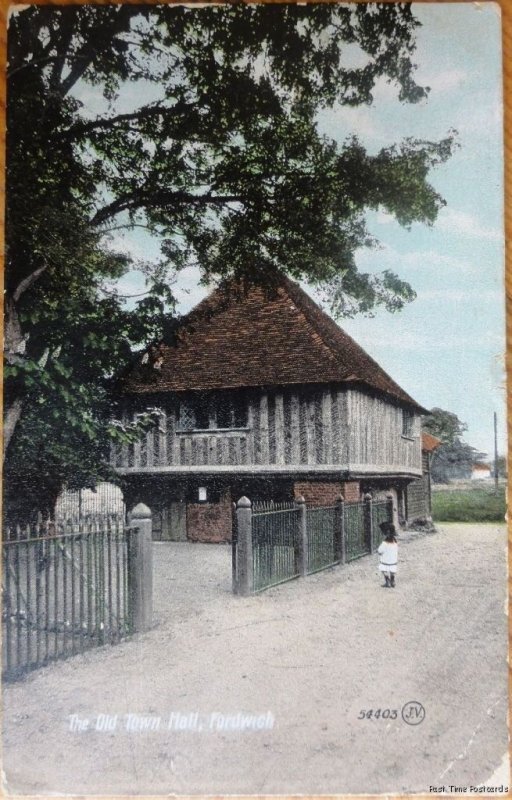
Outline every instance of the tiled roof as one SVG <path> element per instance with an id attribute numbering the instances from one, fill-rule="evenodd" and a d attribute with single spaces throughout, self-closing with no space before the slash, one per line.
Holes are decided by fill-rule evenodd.
<path id="1" fill-rule="evenodd" d="M 123 391 L 129 393 L 150 393 L 168 391 L 201 390 L 258 386 L 343 382 L 358 383 L 384 393 L 421 412 L 425 411 L 385 373 L 383 369 L 310 298 L 297 283 L 283 277 L 278 287 L 270 290 L 256 285 L 244 291 L 232 283 L 215 290 L 180 321 L 172 342 L 153 345 L 123 380 Z"/>
<path id="2" fill-rule="evenodd" d="M 441 445 L 441 440 L 427 432 L 422 432 L 421 437 L 421 446 L 423 451 L 431 452 Z"/>

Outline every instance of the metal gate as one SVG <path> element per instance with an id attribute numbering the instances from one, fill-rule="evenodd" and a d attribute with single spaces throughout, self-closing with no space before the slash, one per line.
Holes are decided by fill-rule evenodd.
<path id="1" fill-rule="evenodd" d="M 252 523 L 253 583 L 254 591 L 258 591 L 290 580 L 299 576 L 298 551 L 298 538 L 299 510 L 294 503 L 258 503 L 253 506 Z"/>
<path id="2" fill-rule="evenodd" d="M 106 643 L 113 643 L 129 633 L 131 613 L 127 583 L 127 541 L 131 531 L 118 521 L 109 519 L 66 526 L 47 523 L 6 530 L 2 546 L 3 565 L 2 580 L 3 603 L 2 612 L 3 653 L 2 669 L 5 679 L 14 679 L 53 660 L 63 658 Z"/>

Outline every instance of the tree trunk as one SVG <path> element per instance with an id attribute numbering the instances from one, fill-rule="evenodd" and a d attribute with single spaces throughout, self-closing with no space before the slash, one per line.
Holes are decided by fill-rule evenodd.
<path id="1" fill-rule="evenodd" d="M 16 306 L 12 297 L 6 295 L 4 307 L 4 351 L 5 363 L 11 366 L 21 362 L 26 343 L 23 336 Z M 4 383 L 4 408 L 3 431 L 3 454 L 4 458 L 16 426 L 20 418 L 24 400 L 21 390 L 13 388 L 6 392 Z"/>
<path id="2" fill-rule="evenodd" d="M 23 397 L 16 397 L 14 400 L 6 404 L 4 411 L 3 434 L 3 455 L 5 459 L 7 449 L 10 442 L 16 426 L 20 418 L 23 406 Z"/>

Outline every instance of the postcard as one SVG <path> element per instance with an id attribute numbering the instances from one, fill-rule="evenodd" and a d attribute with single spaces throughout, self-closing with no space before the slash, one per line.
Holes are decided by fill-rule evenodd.
<path id="1" fill-rule="evenodd" d="M 6 256 L 4 316 L 4 446 L 2 572 L 3 778 L 5 795 L 468 795 L 509 793 L 504 235 L 502 7 L 497 3 L 334 3 L 259 3 L 19 5 L 9 8 L 7 39 Z"/>

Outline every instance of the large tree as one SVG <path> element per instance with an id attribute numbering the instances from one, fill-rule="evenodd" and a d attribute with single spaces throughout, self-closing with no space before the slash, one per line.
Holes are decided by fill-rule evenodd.
<path id="1" fill-rule="evenodd" d="M 458 479 L 471 478 L 473 464 L 486 456 L 464 441 L 462 437 L 467 430 L 467 424 L 459 419 L 455 413 L 436 407 L 431 409 L 430 414 L 422 419 L 422 429 L 440 439 L 441 445 L 434 450 L 431 464 L 432 478 L 435 483 L 449 483 L 451 479 Z"/>
<path id="2" fill-rule="evenodd" d="M 353 255 L 357 248 L 374 244 L 365 226 L 365 211 L 382 206 L 406 226 L 417 220 L 431 225 L 444 201 L 428 182 L 429 169 L 450 157 L 453 136 L 437 142 L 407 140 L 370 155 L 349 130 L 340 144 L 318 134 L 318 110 L 334 105 L 371 103 L 375 83 L 382 78 L 397 85 L 398 102 L 418 102 L 428 91 L 415 83 L 413 57 L 417 23 L 408 4 L 334 5 L 234 5 L 206 7 L 110 5 L 25 8 L 11 15 L 8 42 L 7 168 L 6 381 L 4 441 L 7 448 L 23 409 L 28 421 L 44 414 L 60 429 L 73 418 L 81 431 L 95 421 L 98 398 L 104 403 L 112 370 L 127 363 L 129 348 L 161 334 L 165 308 L 173 305 L 168 272 L 197 262 L 204 278 L 233 276 L 248 281 L 272 281 L 278 270 L 327 286 L 335 313 L 349 315 L 381 304 L 393 311 L 415 296 L 410 286 L 388 271 L 376 276 L 358 272 Z M 107 250 L 104 237 L 114 229 L 144 227 L 162 242 L 162 262 L 147 269 L 149 293 L 131 316 L 122 309 L 120 298 L 108 294 L 112 281 L 129 268 L 131 261 Z M 92 113 L 79 98 L 92 91 L 98 113 Z M 68 417 L 58 416 L 62 400 Z M 51 391 L 59 398 L 52 411 Z"/>
<path id="3" fill-rule="evenodd" d="M 456 440 L 460 440 L 464 432 L 467 431 L 467 424 L 459 419 L 455 413 L 437 407 L 433 407 L 428 416 L 423 417 L 422 426 L 423 430 L 438 438 L 444 445 L 452 445 Z"/>

